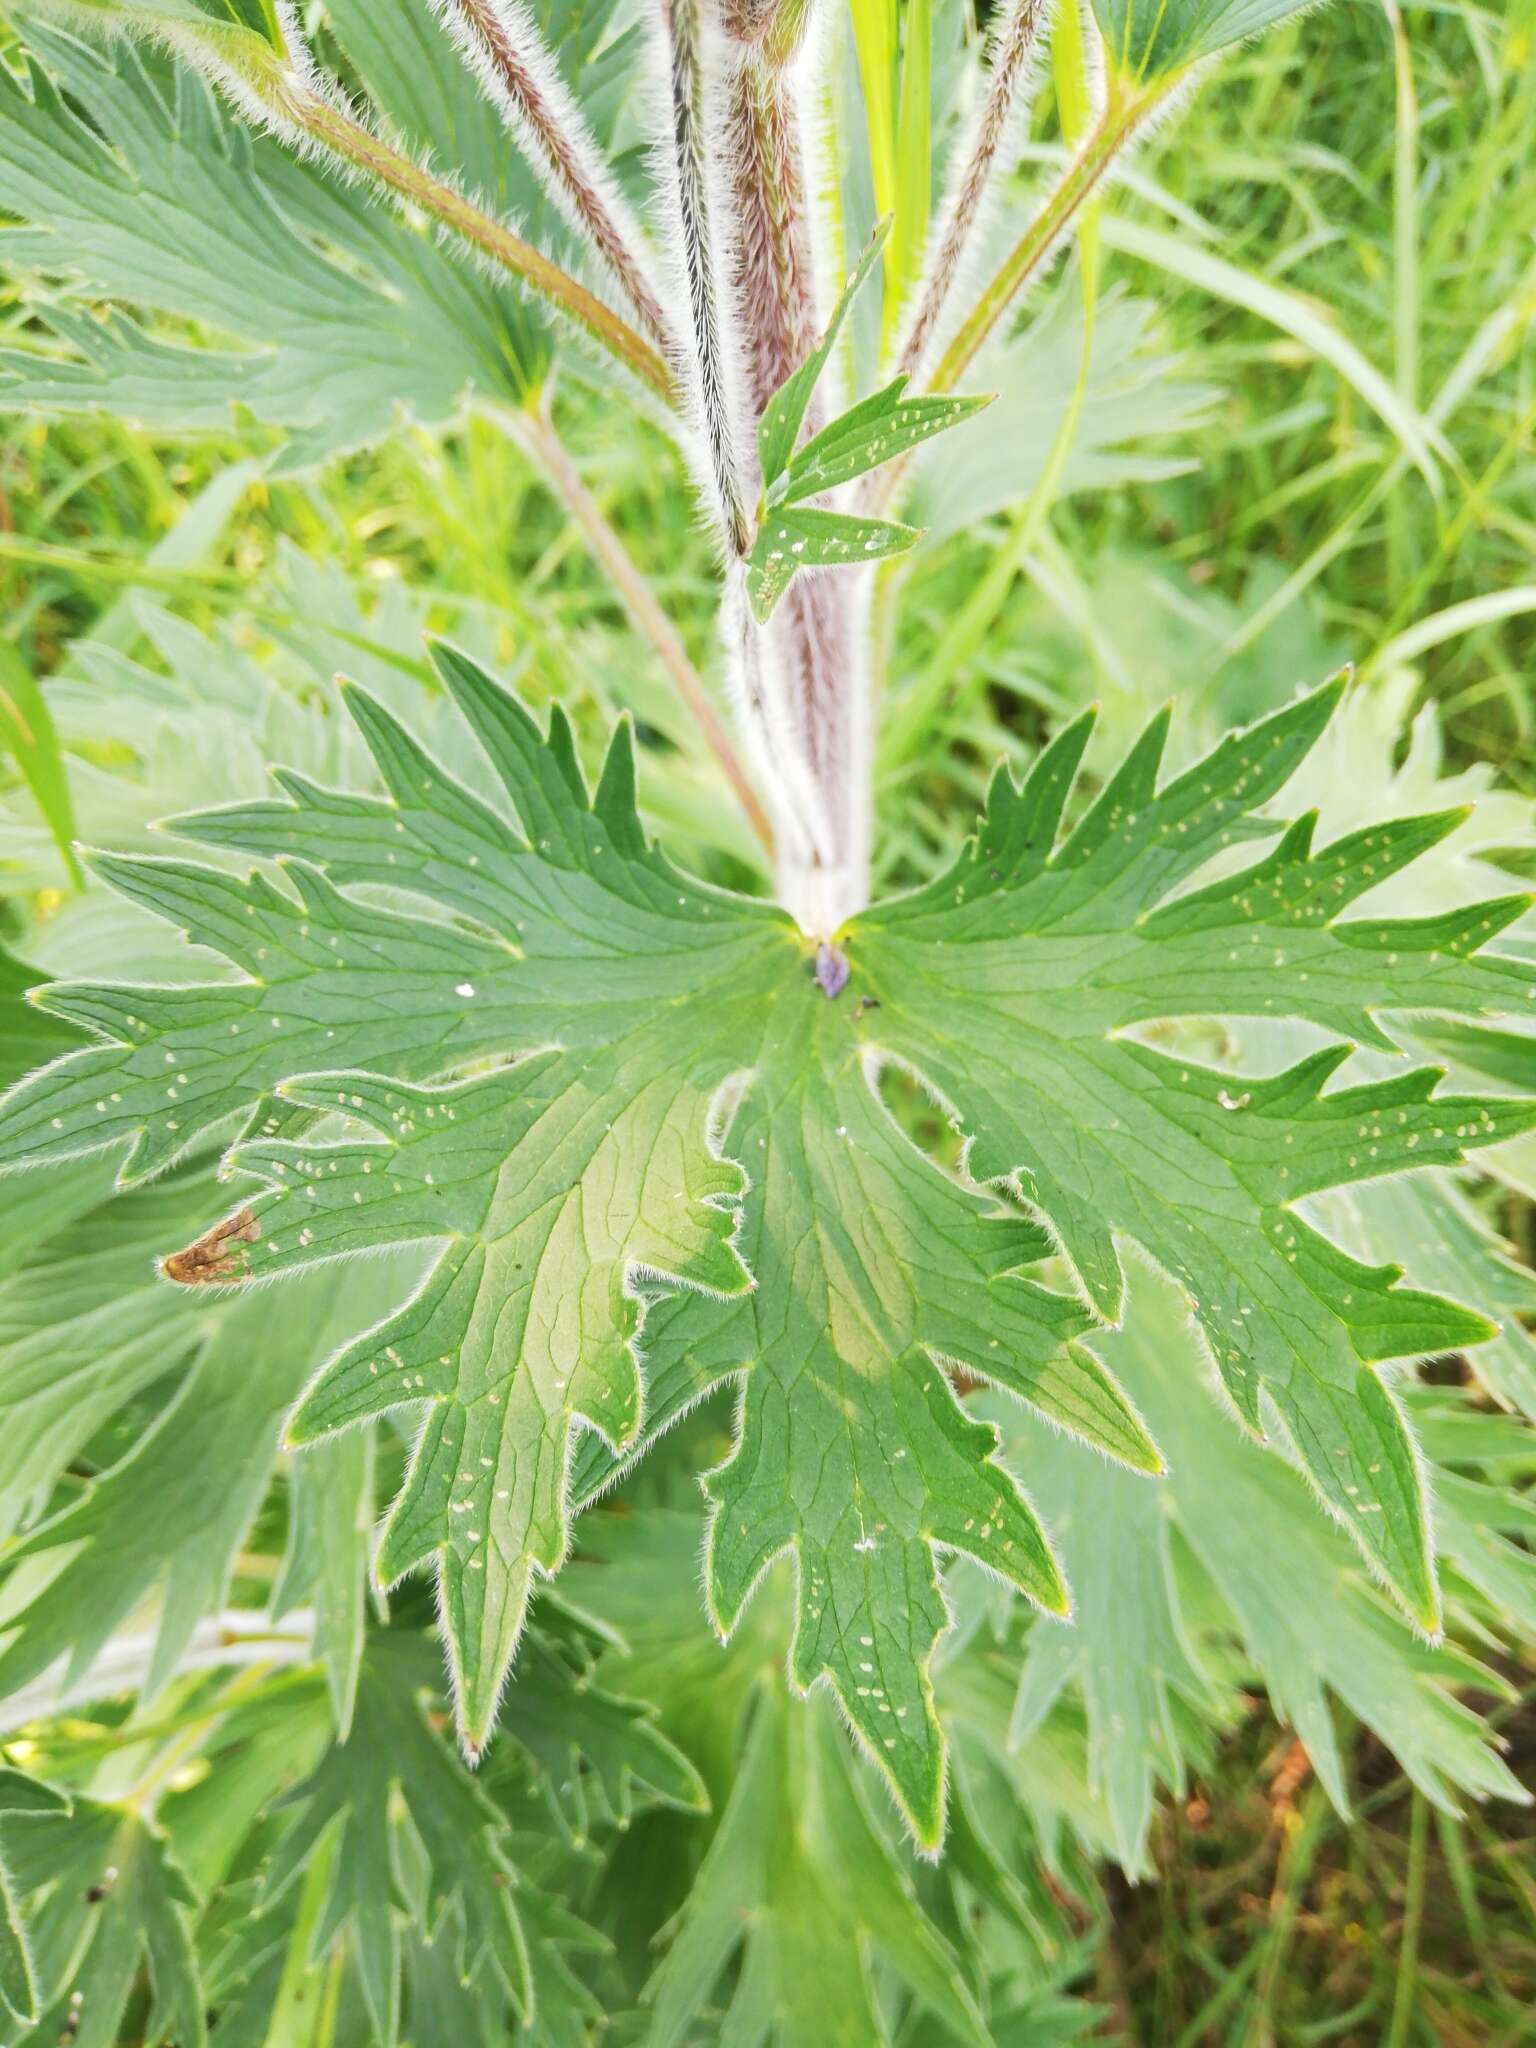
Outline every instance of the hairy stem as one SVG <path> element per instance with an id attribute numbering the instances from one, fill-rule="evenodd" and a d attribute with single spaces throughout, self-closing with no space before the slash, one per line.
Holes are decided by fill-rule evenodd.
<path id="1" fill-rule="evenodd" d="M 709 173 L 704 104 L 704 70 L 699 0 L 660 0 L 666 33 L 673 165 L 682 257 L 688 290 L 701 425 L 721 520 L 734 555 L 743 557 L 751 544 L 750 524 L 742 496 L 725 342 L 723 336 L 709 193 Z"/>
<path id="2" fill-rule="evenodd" d="M 578 472 L 546 411 L 528 411 L 502 415 L 519 441 L 534 458 L 585 535 L 635 625 L 653 649 L 723 771 L 765 853 L 772 860 L 775 849 L 773 827 L 732 743 L 728 730 L 673 625 L 658 602 L 651 587 Z"/>
<path id="3" fill-rule="evenodd" d="M 810 575 L 797 578 L 768 627 L 758 628 L 743 605 L 734 622 L 737 673 L 757 680 L 745 693 L 751 736 L 772 773 L 780 852 L 778 871 L 780 896 L 806 929 L 824 937 L 867 902 L 869 821 L 868 717 L 856 619 L 866 579 Z M 818 329 L 800 121 L 790 68 L 808 27 L 809 0 L 729 0 L 723 11 L 729 59 L 721 90 L 731 223 L 731 281 L 741 333 L 750 426 L 817 343 Z M 813 401 L 806 424 L 814 432 L 821 416 Z"/>
<path id="4" fill-rule="evenodd" d="M 193 13 L 163 15 L 147 8 L 142 17 L 114 8 L 92 24 L 108 34 L 124 34 L 165 48 L 217 85 L 246 117 L 302 148 L 319 148 L 452 231 L 559 309 L 671 405 L 676 401 L 675 383 L 664 356 L 603 301 L 527 242 L 465 198 L 462 193 L 392 147 L 338 101 L 319 80 L 290 11 L 272 17 L 269 33 Z M 80 0 L 34 0 L 43 12 L 60 15 L 72 24 L 88 10 Z"/>
<path id="5" fill-rule="evenodd" d="M 356 118 L 311 91 L 296 97 L 288 116 L 302 132 L 463 237 L 563 311 L 669 403 L 676 399 L 673 378 L 661 354 L 606 304 L 532 246 L 408 158 L 392 149 Z"/>
<path id="6" fill-rule="evenodd" d="M 750 399 L 754 420 L 815 344 L 817 332 L 813 275 L 806 214 L 802 147 L 794 101 L 782 64 L 772 63 L 758 44 L 737 44 L 725 94 L 724 121 L 734 224 L 733 279 L 741 315 Z"/>
<path id="7" fill-rule="evenodd" d="M 937 365 L 928 384 L 933 392 L 944 392 L 954 388 L 1034 272 L 1055 248 L 1058 240 L 1167 91 L 1161 86 L 1141 97 L 1112 106 L 1093 124 L 1044 202 L 989 282 Z"/>
<path id="8" fill-rule="evenodd" d="M 311 68 L 307 50 L 285 18 L 281 48 L 246 28 L 150 18 L 131 32 L 167 48 L 218 86 L 246 117 L 303 149 L 319 149 L 452 231 L 564 313 L 668 403 L 675 403 L 675 383 L 664 357 L 609 306 L 535 248 L 413 160 L 392 147 L 328 93 Z"/>
<path id="9" fill-rule="evenodd" d="M 667 355 L 676 356 L 672 327 L 648 279 L 640 257 L 641 233 L 608 175 L 581 112 L 566 89 L 538 25 L 516 0 L 435 0 L 446 24 L 516 129 L 527 139 L 530 157 L 542 159 L 556 197 L 576 225 L 587 234 L 628 299 L 644 329 Z"/>
<path id="10" fill-rule="evenodd" d="M 1005 139 L 1018 102 L 1038 30 L 1046 10 L 1047 0 L 1013 0 L 994 37 L 988 88 L 965 167 L 951 199 L 943 233 L 930 264 L 926 285 L 897 367 L 911 377 L 917 374 L 960 268 L 990 186 L 1006 161 Z"/>

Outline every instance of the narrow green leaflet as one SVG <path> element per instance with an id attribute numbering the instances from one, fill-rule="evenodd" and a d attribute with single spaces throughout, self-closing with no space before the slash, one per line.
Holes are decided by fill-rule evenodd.
<path id="1" fill-rule="evenodd" d="M 906 396 L 907 377 L 903 375 L 835 418 L 800 449 L 768 493 L 770 504 L 794 503 L 849 482 L 910 451 L 941 432 L 985 410 L 992 402 L 991 397 Z"/>
<path id="2" fill-rule="evenodd" d="M 796 443 L 852 302 L 871 274 L 891 227 L 887 218 L 866 244 L 817 346 L 768 402 L 758 426 L 758 450 L 764 490 L 763 508 L 747 567 L 747 593 L 756 618 L 766 623 L 796 574 L 803 570 L 853 567 L 904 552 L 922 537 L 919 529 L 898 522 L 805 503 L 906 453 L 986 407 L 989 397 L 906 397 L 907 377 L 899 377 L 820 428 L 797 453 Z"/>
<path id="3" fill-rule="evenodd" d="M 1515 1639 L 1536 1634 L 1536 1503 L 1527 1484 L 1531 1460 L 1529 1431 L 1518 1418 L 1488 1413 L 1471 1389 L 1416 1389 L 1410 1409 L 1434 1473 L 1437 1545 L 1481 1627 Z M 1488 1604 L 1482 1612 L 1476 1595 Z"/>
<path id="4" fill-rule="evenodd" d="M 161 1835 L 132 1809 L 77 1798 L 67 1818 L 45 1811 L 6 1813 L 0 1821 L 5 1857 L 17 1896 L 32 1901 L 28 1922 L 43 2013 L 30 2039 L 41 2044 L 67 2040 L 70 2048 L 113 2048 L 130 1997 L 147 1965 L 152 2000 L 138 2033 L 146 2043 L 175 2042 L 179 2048 L 201 2048 L 206 2038 L 203 2002 L 191 1937 L 190 1910 L 197 1902 Z"/>
<path id="5" fill-rule="evenodd" d="M 367 1620 L 369 1561 L 374 1514 L 374 1432 L 362 1428 L 327 1440 L 293 1460 L 290 1470 L 290 1523 L 288 1548 L 272 1601 L 273 1619 L 279 1621 L 309 1600 L 314 1608 L 313 1646 L 325 1669 L 338 1735 L 344 1739 L 351 1725 Z"/>
<path id="6" fill-rule="evenodd" d="M 671 1946 L 648 1992 L 654 2011 L 648 2048 L 683 2048 L 717 1997 L 724 2010 L 722 2038 L 784 2045 L 820 2041 L 832 2048 L 870 2048 L 894 2038 L 873 1994 L 870 1966 L 876 1953 L 941 2025 L 943 2039 L 982 2048 L 991 2038 L 963 1978 L 955 1955 L 919 1906 L 900 1862 L 865 1810 L 838 1727 L 825 1701 L 799 1713 L 779 1696 L 761 1694 L 728 1804 Z M 741 1959 L 732 1986 L 717 1995 L 716 1986 L 737 1954 Z"/>
<path id="7" fill-rule="evenodd" d="M 770 399 L 759 421 L 757 434 L 759 461 L 766 488 L 788 468 L 818 382 L 827 366 L 851 304 L 871 275 L 892 227 L 889 216 L 880 222 L 864 247 L 827 322 L 819 344 Z"/>
<path id="8" fill-rule="evenodd" d="M 404 1858 L 393 1806 L 399 1800 L 420 1841 L 429 1874 L 428 1923 L 435 1923 L 446 1906 L 455 1903 L 462 1913 L 453 1959 L 460 1979 L 485 1975 L 526 2015 L 530 2004 L 527 1947 L 514 1896 L 516 1877 L 506 1855 L 504 1819 L 428 1724 L 421 1697 L 431 1675 L 418 1638 L 375 1635 L 365 1653 L 350 1733 L 328 1749 L 312 1773 L 290 1796 L 296 1814 L 265 1874 L 265 1905 L 270 1911 L 305 1875 L 322 1844 L 330 1843 L 328 1872 L 311 1938 L 312 1955 L 321 1956 L 344 1931 L 350 1935 L 374 2027 L 381 2042 L 393 2043 L 399 2028 Z"/>
<path id="9" fill-rule="evenodd" d="M 1504 1031 L 1447 1020 L 1438 1020 L 1428 1023 L 1416 1019 L 1414 1038 L 1458 1065 L 1513 1089 L 1529 1092 L 1536 1087 L 1536 1036 L 1529 1032 Z"/>
<path id="10" fill-rule="evenodd" d="M 1186 1747 L 1180 1699 L 1218 1721 L 1226 1709 L 1212 1659 L 1198 1632 L 1201 1611 L 1175 1565 L 1186 1549 L 1215 1587 L 1221 1609 L 1281 1715 L 1293 1725 L 1336 1807 L 1349 1812 L 1345 1767 L 1329 1701 L 1336 1698 L 1375 1733 L 1428 1798 L 1454 1812 L 1460 1796 L 1518 1797 L 1518 1788 L 1483 1724 L 1454 1696 L 1457 1685 L 1500 1689 L 1496 1675 L 1458 1649 L 1426 1643 L 1379 1601 L 1343 1535 L 1318 1516 L 1300 1476 L 1283 1461 L 1234 1436 L 1199 1376 L 1187 1313 L 1177 1288 L 1139 1265 L 1124 1328 L 1104 1338 L 1106 1356 L 1142 1403 L 1168 1454 L 1171 1473 L 1156 1499 L 1064 1441 L 1022 1423 L 1009 1439 L 1031 1472 L 1082 1603 L 1077 1629 L 1031 1631 L 1013 1722 L 1017 1739 L 1035 1729 L 1065 1686 L 1080 1687 L 1088 1716 L 1091 1769 L 1111 1808 L 1118 1859 L 1134 1874 L 1149 1869 L 1145 1843 L 1157 1784 L 1181 1785 Z M 1516 1583 L 1515 1614 L 1531 1597 L 1531 1561 L 1489 1542 L 1495 1566 Z M 1474 1485 L 1435 1468 L 1434 1483 L 1441 1554 L 1448 1556 L 1445 1493 Z"/>
<path id="11" fill-rule="evenodd" d="M 379 1545 L 381 1579 L 432 1563 L 439 1577 L 461 1735 L 472 1752 L 487 1740 L 534 1583 L 566 1557 L 572 1489 L 584 1496 L 710 1383 L 741 1378 L 735 1451 L 709 1479 L 708 1609 L 730 1631 L 769 1561 L 788 1548 L 799 1564 L 793 1683 L 829 1683 L 925 1844 L 942 1835 L 945 1758 L 928 1668 L 948 1621 L 937 1557 L 964 1551 L 1054 1614 L 1070 1610 L 1066 1579 L 990 1425 L 959 1404 L 949 1370 L 990 1381 L 1132 1469 L 1157 1474 L 1159 1451 L 1090 1340 L 1123 1307 L 1117 1233 L 1141 1244 L 1183 1287 L 1242 1422 L 1284 1431 L 1317 1489 L 1414 1617 L 1433 1628 L 1439 1611 L 1414 1446 L 1377 1361 L 1484 1341 L 1489 1321 L 1351 1258 L 1296 1213 L 1301 1196 L 1464 1154 L 1536 1123 L 1531 1102 L 1442 1092 L 1432 1070 L 1330 1088 L 1342 1044 L 1265 1078 L 1213 1073 L 1152 1043 L 1153 1028 L 1187 1017 L 1277 1016 L 1382 1046 L 1394 1010 L 1529 1013 L 1530 971 L 1481 948 L 1525 906 L 1522 897 L 1426 920 L 1350 919 L 1353 898 L 1435 842 L 1455 813 L 1378 828 L 1313 852 L 1308 828 L 1259 818 L 1327 723 L 1338 685 L 1301 700 L 1159 788 L 1160 720 L 1067 835 L 1060 832 L 1087 726 L 1049 748 L 1022 791 L 1000 775 L 977 839 L 938 883 L 865 914 L 836 941 L 852 978 L 830 1001 L 816 946 L 777 913 L 685 877 L 642 834 L 626 726 L 589 795 L 562 717 L 542 737 L 519 705 L 459 654 L 436 658 L 519 823 L 469 793 L 362 691 L 348 696 L 389 794 L 364 798 L 283 775 L 283 797 L 182 820 L 181 831 L 279 864 L 242 881 L 186 861 L 97 857 L 113 884 L 230 959 L 243 978 L 186 989 L 65 984 L 46 1003 L 97 1037 L 0 1100 L 0 1163 L 29 1166 L 113 1145 L 137 1177 L 273 1093 L 328 1119 L 301 1139 L 248 1135 L 226 1157 L 244 1198 L 164 1269 L 186 1287 L 247 1283 L 398 1245 L 427 1263 L 414 1294 L 387 1285 L 296 1406 L 287 1433 L 301 1445 L 403 1407 L 424 1422 Z M 943 1173 L 902 1134 L 878 1092 L 889 1065 L 914 1071 L 970 1133 L 969 1180 Z M 1028 1270 L 1060 1249 L 1078 1286 L 1058 1292 Z"/>
<path id="12" fill-rule="evenodd" d="M 0 1859 L 0 2012 L 14 2024 L 29 2025 L 38 2019 L 38 1992 L 30 1945 L 9 1867 Z M 68 1798 L 49 1785 L 11 1767 L 0 1767 L 0 1815 L 66 1815 L 71 1807 Z"/>
<path id="13" fill-rule="evenodd" d="M 1516 1258 L 1448 1173 L 1401 1177 L 1321 1197 L 1318 1219 L 1325 1231 L 1362 1257 L 1401 1254 L 1420 1281 L 1457 1298 L 1476 1301 L 1500 1322 L 1499 1333 L 1474 1354 L 1477 1377 L 1499 1401 L 1536 1421 L 1536 1339 L 1522 1320 L 1536 1317 L 1536 1276 Z"/>
<path id="14" fill-rule="evenodd" d="M 746 586 L 755 617 L 766 622 L 796 574 L 803 569 L 849 568 L 904 552 L 921 537 L 918 529 L 896 522 L 789 502 L 767 512 L 749 557 Z"/>

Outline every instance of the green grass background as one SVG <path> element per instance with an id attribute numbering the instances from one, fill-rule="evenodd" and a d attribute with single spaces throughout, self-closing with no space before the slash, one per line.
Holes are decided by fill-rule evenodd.
<path id="1" fill-rule="evenodd" d="M 1101 293 L 1148 299 L 1168 380 L 1203 391 L 1198 422 L 1157 440 L 1165 398 L 1156 380 L 1135 395 L 1147 437 L 1182 470 L 1002 516 L 921 556 L 890 635 L 880 764 L 881 876 L 890 883 L 924 872 L 961 831 L 997 754 L 1024 758 L 1059 711 L 1099 695 L 1117 732 L 1168 693 L 1207 717 L 1242 716 L 1275 687 L 1317 680 L 1340 661 L 1441 711 L 1452 761 L 1489 760 L 1516 791 L 1536 795 L 1536 0 L 1495 7 L 1341 0 L 1230 56 L 1138 158 L 1105 237 Z M 500 433 L 480 422 L 442 439 L 407 427 L 390 445 L 304 478 L 216 485 L 252 443 L 174 445 L 108 421 L 55 424 L 0 417 L 0 608 L 15 646 L 44 675 L 142 589 L 201 623 L 231 618 L 253 653 L 279 643 L 302 609 L 302 590 L 279 572 L 297 557 L 337 566 L 377 603 L 401 583 L 427 595 L 436 624 L 478 619 L 508 659 L 559 685 L 593 740 L 617 701 L 668 719 L 663 683 L 549 490 Z M 1206 1774 L 1158 1825 L 1156 1883 L 1111 1887 L 1085 1988 L 1104 2004 L 1104 2031 L 1161 2048 L 1331 2042 L 1483 2048 L 1536 2039 L 1536 1833 L 1520 1814 L 1436 1816 L 1371 1742 L 1356 1744 L 1359 1825 L 1343 1827 L 1290 1739 L 1258 1701 Z M 711 666 L 712 562 L 665 444 L 569 394 L 561 415 L 586 479 L 675 615 L 700 666 Z M 1438 425 L 1446 443 L 1433 489 L 1349 375 L 1315 346 L 1320 319 Z M 1535 1667 L 1510 1669 L 1518 1698 L 1494 1709 L 1520 1763 L 1536 1760 Z M 1529 1206 L 1509 1197 L 1500 1225 L 1530 1248 Z M 746 844 L 719 797 L 705 835 Z M 26 309 L 0 279 L 0 313 L 20 321 Z M 1156 257 L 1176 227 L 1179 268 Z"/>

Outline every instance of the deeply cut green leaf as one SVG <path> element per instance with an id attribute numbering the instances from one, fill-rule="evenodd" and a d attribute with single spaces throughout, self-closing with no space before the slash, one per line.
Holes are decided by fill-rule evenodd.
<path id="1" fill-rule="evenodd" d="M 241 412 L 292 436 L 281 462 L 292 468 L 385 435 L 404 412 L 429 423 L 451 421 L 469 394 L 519 405 L 548 366 L 550 339 L 542 319 L 513 288 L 496 283 L 368 194 L 248 133 L 193 70 L 167 66 L 123 39 L 103 51 L 35 20 L 27 25 L 34 61 L 26 84 L 8 70 L 0 78 L 0 202 L 25 224 L 5 230 L 8 266 L 45 279 L 36 309 L 55 341 L 0 353 L 0 406 L 57 414 L 110 410 L 181 432 L 226 431 Z M 478 181 L 499 128 L 430 12 L 394 0 L 395 32 L 420 52 L 406 89 L 380 70 L 384 119 L 422 149 L 448 149 Z M 537 190 L 527 170 L 502 170 L 488 199 L 526 215 Z M 197 342 L 154 332 L 160 314 L 197 323 Z M 97 320 L 88 301 L 100 295 L 124 309 Z M 501 165 L 520 165 L 501 140 Z M 350 9 L 336 24 L 350 38 Z"/>
<path id="2" fill-rule="evenodd" d="M 46 2041 L 67 2040 L 73 2048 L 112 2048 L 129 1999 L 147 1966 L 152 1997 L 140 2030 L 147 2041 L 175 2040 L 184 2048 L 202 2048 L 207 2031 L 188 1914 L 197 1901 L 161 1834 L 128 1807 L 79 1799 L 67 1817 L 42 1807 L 6 1815 L 2 1827 L 6 1858 L 18 1896 L 36 1900 L 29 1920 L 36 1975 L 44 2008 L 35 2038 Z"/>
<path id="3" fill-rule="evenodd" d="M 1325 727 L 1340 686 L 1314 692 L 1160 787 L 1161 718 L 1070 832 L 1060 830 L 1088 729 L 1080 722 L 1045 752 L 1022 791 L 1000 774 L 976 840 L 939 882 L 867 913 L 837 939 L 852 979 L 832 1001 L 814 974 L 815 946 L 777 913 L 684 877 L 642 835 L 626 727 L 589 797 L 562 717 L 543 738 L 523 710 L 462 656 L 439 650 L 441 673 L 495 769 L 522 830 L 458 784 L 371 698 L 350 696 L 389 793 L 380 800 L 283 777 L 286 799 L 209 812 L 181 830 L 278 861 L 286 886 L 168 860 L 99 859 L 114 884 L 233 960 L 245 978 L 186 990 L 63 985 L 46 1000 L 101 1040 L 15 1088 L 0 1106 L 0 1160 L 20 1166 L 124 1142 L 137 1176 L 274 1090 L 329 1117 L 304 1140 L 242 1139 L 226 1166 L 262 1186 L 165 1269 L 183 1284 L 246 1283 L 393 1246 L 431 1247 L 428 1274 L 409 1301 L 392 1294 L 316 1378 L 289 1423 L 302 1442 L 403 1407 L 426 1421 L 378 1553 L 381 1576 L 436 1563 L 465 1742 L 484 1744 L 534 1580 L 565 1557 L 571 1489 L 584 1497 L 706 1386 L 741 1377 L 736 1450 L 709 1479 L 708 1604 L 728 1632 L 770 1559 L 789 1548 L 799 1563 L 793 1682 L 828 1682 L 925 1843 L 942 1833 L 944 1754 L 928 1669 L 948 1619 L 935 1554 L 962 1550 L 1054 1614 L 1070 1604 L 1050 1543 L 985 1425 L 958 1402 L 950 1370 L 992 1382 L 1132 1468 L 1160 1468 L 1146 1429 L 1085 1338 L 1122 1308 L 1117 1233 L 1139 1242 L 1180 1284 L 1243 1423 L 1284 1430 L 1320 1494 L 1414 1617 L 1431 1629 L 1439 1611 L 1413 1442 L 1376 1362 L 1483 1341 L 1487 1319 L 1349 1258 L 1295 1212 L 1300 1196 L 1464 1154 L 1536 1123 L 1529 1101 L 1439 1094 L 1433 1071 L 1328 1089 L 1348 1045 L 1333 1044 L 1276 1076 L 1208 1072 L 1165 1041 L 1179 1019 L 1274 1015 L 1385 1046 L 1393 1010 L 1531 1013 L 1529 969 L 1480 950 L 1526 899 L 1415 921 L 1345 917 L 1354 899 L 1435 842 L 1457 813 L 1381 827 L 1312 852 L 1309 829 L 1260 816 Z M 969 1133 L 969 1179 L 941 1172 L 897 1126 L 878 1089 L 893 1064 L 915 1073 Z M 1026 1271 L 1059 1249 L 1081 1292 L 1048 1289 Z"/>

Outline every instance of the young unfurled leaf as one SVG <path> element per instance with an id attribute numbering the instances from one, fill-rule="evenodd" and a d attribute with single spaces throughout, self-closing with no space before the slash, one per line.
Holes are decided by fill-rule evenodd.
<path id="1" fill-rule="evenodd" d="M 796 503 L 853 480 L 914 449 L 932 437 L 988 408 L 991 397 L 905 396 L 908 379 L 904 375 L 835 418 L 797 452 L 766 495 L 770 508 L 781 503 Z"/>
<path id="2" fill-rule="evenodd" d="M 374 1510 L 374 1432 L 360 1428 L 314 1446 L 293 1461 L 290 1471 L 291 1514 L 288 1549 L 272 1600 L 272 1617 L 277 1621 L 307 1601 L 314 1603 L 314 1650 L 324 1665 L 338 1737 L 345 1739 L 351 1724 L 365 1635 Z"/>
<path id="3" fill-rule="evenodd" d="M 753 612 L 760 622 L 767 622 L 797 572 L 803 569 L 850 568 L 905 552 L 921 537 L 919 530 L 896 522 L 820 509 L 809 505 L 787 504 L 769 511 L 755 541 L 748 564 L 747 589 Z"/>
<path id="4" fill-rule="evenodd" d="M 796 444 L 817 383 L 825 368 L 852 300 L 870 275 L 890 226 L 883 222 L 862 253 L 818 345 L 769 402 L 757 428 L 764 492 L 763 509 L 747 568 L 747 595 L 759 623 L 767 621 L 798 571 L 816 568 L 847 568 L 904 552 L 922 537 L 918 529 L 895 522 L 805 503 L 873 470 L 986 408 L 989 397 L 906 397 L 907 377 L 898 377 L 827 424 L 797 453 Z"/>
<path id="5" fill-rule="evenodd" d="M 351 698 L 389 794 L 357 797 L 286 777 L 287 798 L 183 820 L 182 831 L 280 860 L 284 885 L 165 860 L 102 860 L 111 880 L 237 962 L 247 978 L 188 989 L 61 987 L 46 1000 L 99 1038 L 13 1090 L 0 1107 L 0 1159 L 15 1165 L 125 1144 L 137 1173 L 276 1090 L 335 1119 L 302 1140 L 238 1142 L 228 1168 L 263 1184 L 165 1270 L 186 1283 L 245 1283 L 397 1244 L 432 1262 L 414 1296 L 391 1293 L 316 1379 L 289 1424 L 304 1441 L 400 1407 L 427 1419 L 380 1548 L 383 1576 L 433 1560 L 440 1575 L 462 1728 L 473 1747 L 487 1736 L 533 1581 L 565 1555 L 569 1506 L 707 1385 L 742 1377 L 736 1449 L 710 1480 L 709 1609 L 730 1630 L 769 1560 L 789 1548 L 799 1563 L 795 1685 L 830 1684 L 926 1843 L 942 1832 L 944 1754 L 928 1671 L 947 1618 L 935 1553 L 963 1550 L 1056 1614 L 1069 1596 L 1046 1535 L 984 1425 L 958 1404 L 948 1369 L 989 1380 L 1124 1463 L 1155 1473 L 1158 1451 L 1090 1343 L 1095 1320 L 1122 1312 L 1117 1234 L 1141 1243 L 1181 1284 L 1242 1422 L 1285 1432 L 1317 1489 L 1412 1615 L 1431 1628 L 1439 1613 L 1414 1446 L 1376 1362 L 1485 1340 L 1487 1320 L 1345 1255 L 1295 1209 L 1315 1191 L 1461 1156 L 1536 1121 L 1530 1102 L 1441 1092 L 1431 1071 L 1336 1089 L 1337 1045 L 1270 1077 L 1212 1073 L 1144 1034 L 1188 1018 L 1273 1015 L 1382 1046 L 1393 1011 L 1532 1014 L 1529 969 L 1482 949 L 1526 899 L 1420 920 L 1350 918 L 1353 899 L 1435 842 L 1455 813 L 1377 828 L 1314 851 L 1308 826 L 1261 817 L 1327 723 L 1339 686 L 1316 691 L 1160 786 L 1160 719 L 1070 832 L 1060 829 L 1088 729 L 1080 722 L 1045 752 L 1022 790 L 1000 775 L 975 841 L 938 882 L 867 912 L 837 937 L 852 978 L 835 997 L 816 976 L 817 946 L 778 914 L 682 876 L 641 832 L 626 728 L 590 797 L 561 718 L 547 736 L 472 663 L 441 650 L 442 673 L 496 771 L 521 828 L 460 786 L 369 698 Z M 944 1174 L 900 1131 L 877 1086 L 893 1063 L 919 1077 L 969 1133 L 969 1180 Z M 1027 1272 L 1056 1246 L 1081 1292 L 1047 1289 Z"/>
<path id="6" fill-rule="evenodd" d="M 831 314 L 819 343 L 766 404 L 758 425 L 758 451 L 764 486 L 770 486 L 789 465 L 816 386 L 826 367 L 851 304 L 872 273 L 892 227 L 889 217 L 881 221 L 865 246 Z"/>

